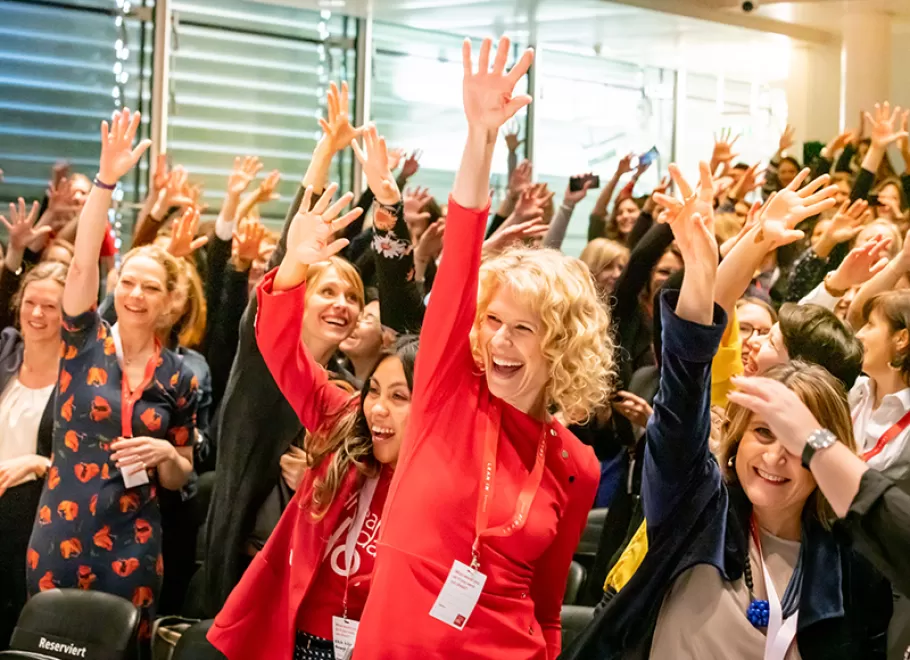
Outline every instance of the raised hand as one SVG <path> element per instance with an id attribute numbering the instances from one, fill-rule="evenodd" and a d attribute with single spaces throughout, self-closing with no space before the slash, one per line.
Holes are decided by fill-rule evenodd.
<path id="1" fill-rule="evenodd" d="M 847 131 L 835 136 L 829 143 L 828 143 L 823 151 L 823 155 L 830 159 L 835 157 L 843 148 L 853 140 L 853 131 Z"/>
<path id="2" fill-rule="evenodd" d="M 248 270 L 251 265 L 259 256 L 261 243 L 265 235 L 265 227 L 255 219 L 248 219 L 239 223 L 238 229 L 233 231 L 232 256 L 236 269 L 240 271 Z"/>
<path id="3" fill-rule="evenodd" d="M 584 198 L 589 190 L 593 185 L 593 181 L 591 179 L 587 179 L 582 183 L 582 188 L 576 191 L 571 190 L 571 185 L 568 185 L 563 197 L 564 202 L 567 202 L 571 204 L 576 204 Z M 577 175 L 581 177 L 586 175 Z"/>
<path id="4" fill-rule="evenodd" d="M 327 96 L 327 119 L 320 118 L 319 123 L 325 135 L 325 141 L 333 153 L 341 151 L 361 135 L 363 128 L 356 128 L 351 124 L 349 110 L 349 92 L 347 83 L 343 81 L 340 92 L 336 84 L 332 81 Z"/>
<path id="5" fill-rule="evenodd" d="M 867 220 L 868 203 L 864 200 L 859 199 L 851 203 L 849 200 L 845 201 L 826 228 L 814 250 L 819 257 L 826 258 L 835 245 L 853 240 L 859 234 Z"/>
<path id="6" fill-rule="evenodd" d="M 732 138 L 732 129 L 721 129 L 720 135 L 715 134 L 715 142 L 710 164 L 712 175 L 716 173 L 718 165 L 728 164 L 740 154 L 732 152 L 734 145 L 741 136 L 741 133 Z"/>
<path id="7" fill-rule="evenodd" d="M 779 140 L 779 146 L 778 153 L 783 154 L 795 144 L 795 128 L 791 125 L 788 124 L 785 129 Z"/>
<path id="8" fill-rule="evenodd" d="M 37 239 L 50 233 L 52 228 L 47 225 L 40 227 L 34 227 L 40 205 L 37 201 L 33 203 L 31 208 L 26 214 L 26 207 L 24 199 L 20 197 L 18 201 L 18 208 L 14 203 L 9 204 L 10 220 L 0 214 L 0 220 L 7 229 L 9 236 L 8 251 L 17 253 L 21 256 L 27 246 Z"/>
<path id="9" fill-rule="evenodd" d="M 309 265 L 323 261 L 343 250 L 350 242 L 346 239 L 333 240 L 334 235 L 362 214 L 362 209 L 358 207 L 338 219 L 339 214 L 353 199 L 353 193 L 347 193 L 334 203 L 330 205 L 333 196 L 338 188 L 337 184 L 331 184 L 309 211 L 314 190 L 310 186 L 306 190 L 298 212 L 292 221 L 288 234 L 288 255 L 301 264 Z"/>
<path id="10" fill-rule="evenodd" d="M 57 224 L 61 225 L 66 223 L 79 208 L 75 200 L 75 193 L 72 187 L 72 179 L 64 178 L 51 182 L 46 192 L 48 202 L 46 213 L 56 216 Z"/>
<path id="11" fill-rule="evenodd" d="M 855 247 L 846 257 L 837 269 L 826 278 L 826 287 L 838 291 L 845 292 L 855 286 L 862 285 L 884 269 L 889 261 L 888 250 L 893 240 L 889 237 L 878 236 L 867 241 L 864 245 Z"/>
<path id="12" fill-rule="evenodd" d="M 392 171 L 397 169 L 401 161 L 404 154 L 403 150 L 399 148 L 393 148 L 387 150 L 388 158 L 388 169 Z"/>
<path id="13" fill-rule="evenodd" d="M 101 182 L 111 185 L 116 184 L 120 178 L 133 168 L 151 144 L 151 140 L 144 140 L 134 148 L 132 146 L 141 121 L 140 113 L 131 114 L 129 109 L 125 108 L 114 114 L 113 120 L 109 127 L 107 120 L 101 122 L 101 153 L 98 176 Z"/>
<path id="14" fill-rule="evenodd" d="M 512 222 L 508 224 L 519 224 L 531 220 L 540 220 L 543 216 L 544 212 L 544 208 L 539 195 L 539 189 L 535 186 L 529 186 L 521 195 L 516 203 L 512 216 Z"/>
<path id="15" fill-rule="evenodd" d="M 713 179 L 708 164 L 702 161 L 699 165 L 700 181 L 698 189 L 694 192 L 675 164 L 670 164 L 669 171 L 684 201 L 664 195 L 655 195 L 655 199 L 666 209 L 660 215 L 657 221 L 669 224 L 687 268 L 696 267 L 716 272 L 718 260 L 718 249 L 714 231 L 714 215 L 713 211 L 714 189 Z"/>
<path id="16" fill-rule="evenodd" d="M 519 122 L 513 119 L 506 124 L 504 131 L 504 136 L 507 147 L 510 152 L 516 152 L 521 144 L 522 144 L 526 141 L 519 138 L 520 130 L 520 126 Z"/>
<path id="17" fill-rule="evenodd" d="M 421 235 L 414 248 L 414 261 L 426 264 L 438 257 L 442 250 L 445 225 L 445 220 L 441 219 L 429 225 L 425 231 Z"/>
<path id="18" fill-rule="evenodd" d="M 902 136 L 898 142 L 898 147 L 905 164 L 905 173 L 910 172 L 910 138 L 908 138 L 908 130 L 910 130 L 910 110 L 904 110 L 901 115 L 901 130 Z"/>
<path id="19" fill-rule="evenodd" d="M 263 167 L 261 160 L 257 157 L 252 156 L 248 156 L 243 158 L 237 157 L 234 160 L 234 165 L 231 173 L 228 177 L 228 183 L 227 190 L 230 195 L 238 197 L 244 193 Z"/>
<path id="20" fill-rule="evenodd" d="M 415 150 L 408 155 L 402 166 L 401 177 L 408 179 L 419 171 L 419 160 L 422 155 L 422 150 Z"/>
<path id="21" fill-rule="evenodd" d="M 416 191 L 406 191 L 404 199 L 404 218 L 413 238 L 419 233 L 418 229 L 423 229 L 424 224 L 430 219 L 431 213 L 423 210 L 426 205 L 432 198 L 429 192 L 426 188 L 417 188 Z"/>
<path id="22" fill-rule="evenodd" d="M 810 433 L 822 427 L 796 393 L 783 384 L 775 380 L 761 377 L 739 377 L 733 376 L 734 389 L 728 394 L 729 401 L 745 408 L 758 415 L 767 425 L 774 436 L 789 453 L 799 459 Z"/>
<path id="23" fill-rule="evenodd" d="M 354 139 L 351 143 L 352 148 L 366 175 L 368 184 L 375 197 L 380 203 L 391 206 L 398 203 L 402 197 L 395 179 L 389 167 L 388 152 L 385 139 L 379 136 L 375 124 L 369 124 L 363 134 L 365 153 Z"/>
<path id="24" fill-rule="evenodd" d="M 181 166 L 176 166 L 167 176 L 162 187 L 158 191 L 156 200 L 151 209 L 150 215 L 154 220 L 162 221 L 171 207 L 178 207 L 185 208 L 193 205 L 193 199 L 186 194 L 188 186 L 188 172 Z"/>
<path id="25" fill-rule="evenodd" d="M 827 174 L 817 178 L 802 188 L 800 187 L 811 171 L 805 167 L 786 188 L 771 196 L 759 214 L 759 222 L 761 226 L 757 240 L 769 240 L 775 248 L 803 238 L 803 232 L 795 230 L 796 226 L 806 218 L 819 214 L 835 205 L 834 195 L 838 192 L 836 186 L 823 187 L 831 180 Z"/>
<path id="26" fill-rule="evenodd" d="M 512 244 L 545 236 L 549 228 L 547 224 L 542 223 L 538 218 L 505 227 L 493 235 L 483 243 L 483 251 L 486 256 L 500 253 Z"/>
<path id="27" fill-rule="evenodd" d="M 485 39 L 480 48 L 476 74 L 473 68 L 471 43 L 469 39 L 465 39 L 462 50 L 464 71 L 463 92 L 463 102 L 466 116 L 469 126 L 485 131 L 495 136 L 503 124 L 512 117 L 522 108 L 530 104 L 532 99 L 529 95 L 512 96 L 516 84 L 527 72 L 533 60 L 533 50 L 527 49 L 516 65 L 506 74 L 505 69 L 511 42 L 507 37 L 501 37 L 492 69 L 490 63 L 491 39 Z"/>
<path id="28" fill-rule="evenodd" d="M 255 204 L 261 204 L 280 199 L 280 195 L 276 191 L 278 185 L 282 176 L 278 170 L 273 170 L 259 185 L 255 195 Z"/>
<path id="29" fill-rule="evenodd" d="M 526 159 L 516 166 L 509 178 L 508 194 L 513 200 L 517 200 L 520 196 L 531 184 L 533 172 L 532 163 Z"/>
<path id="30" fill-rule="evenodd" d="M 191 206 L 183 214 L 180 218 L 175 220 L 172 229 L 171 238 L 166 249 L 175 259 L 189 256 L 195 251 L 207 244 L 209 239 L 205 236 L 195 238 L 199 223 L 199 210 Z"/>
<path id="31" fill-rule="evenodd" d="M 619 177 L 632 171 L 631 163 L 634 156 L 631 152 L 621 158 L 619 162 L 617 167 L 616 176 Z"/>
<path id="32" fill-rule="evenodd" d="M 873 147 L 883 150 L 895 142 L 908 135 L 906 130 L 896 130 L 895 125 L 902 112 L 899 105 L 892 110 L 890 103 L 886 101 L 882 104 L 875 104 L 875 115 L 865 113 L 865 119 L 871 126 L 871 142 Z"/>
<path id="33" fill-rule="evenodd" d="M 167 185 L 170 173 L 167 158 L 167 154 L 161 153 L 157 156 L 154 172 L 152 179 L 152 189 L 155 191 L 159 191 Z"/>

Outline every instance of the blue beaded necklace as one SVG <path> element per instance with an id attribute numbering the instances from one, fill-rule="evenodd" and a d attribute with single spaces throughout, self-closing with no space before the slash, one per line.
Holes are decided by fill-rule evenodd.
<path id="1" fill-rule="evenodd" d="M 754 591 L 754 582 L 749 551 L 747 546 L 744 568 L 744 580 L 749 591 L 750 603 L 746 611 L 746 617 L 756 629 L 768 628 L 770 619 L 770 605 L 767 599 L 756 599 Z M 787 618 L 797 611 L 799 604 L 802 582 L 802 570 L 805 545 L 804 541 L 800 548 L 800 553 L 781 603 L 782 617 Z M 750 528 L 751 535 L 760 553 L 761 547 L 758 535 L 757 527 L 753 518 Z"/>

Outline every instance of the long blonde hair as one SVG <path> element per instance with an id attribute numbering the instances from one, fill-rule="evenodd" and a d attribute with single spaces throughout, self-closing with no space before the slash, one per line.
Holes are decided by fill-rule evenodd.
<path id="1" fill-rule="evenodd" d="M 515 247 L 483 262 L 480 271 L 477 310 L 471 334 L 471 346 L 476 360 L 482 365 L 478 336 L 481 323 L 492 298 L 500 287 L 506 287 L 524 304 L 539 314 L 543 331 L 541 339 L 542 350 L 549 367 L 549 376 L 544 394 L 547 407 L 555 406 L 563 415 L 568 425 L 588 419 L 593 411 L 606 400 L 611 388 L 614 373 L 613 344 L 609 328 L 609 314 L 598 296 L 591 273 L 584 263 L 555 250 Z"/>

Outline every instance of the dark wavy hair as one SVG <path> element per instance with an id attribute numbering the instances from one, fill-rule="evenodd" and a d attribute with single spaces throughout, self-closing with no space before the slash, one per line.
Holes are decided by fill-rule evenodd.
<path id="1" fill-rule="evenodd" d="M 379 365 L 389 358 L 397 358 L 401 363 L 409 390 L 413 391 L 413 377 L 419 341 L 416 335 L 406 335 L 399 338 L 393 347 L 382 351 L 360 390 L 358 406 L 349 405 L 342 409 L 335 418 L 314 433 L 308 433 L 303 445 L 310 456 L 310 468 L 316 468 L 326 461 L 330 461 L 325 474 L 314 481 L 310 506 L 313 518 L 318 521 L 325 516 L 349 470 L 353 467 L 364 478 L 376 475 L 381 467 L 372 452 L 372 437 L 364 412 L 364 403 L 370 388 L 370 381 Z M 351 405 L 356 396 L 352 394 Z"/>

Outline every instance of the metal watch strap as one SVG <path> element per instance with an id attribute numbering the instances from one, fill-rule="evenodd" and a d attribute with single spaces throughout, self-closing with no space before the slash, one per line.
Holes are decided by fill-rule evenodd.
<path id="1" fill-rule="evenodd" d="M 808 470 L 812 459 L 817 451 L 827 448 L 834 444 L 837 440 L 836 436 L 830 431 L 826 429 L 817 429 L 810 434 L 804 447 L 801 459 L 803 467 Z"/>

